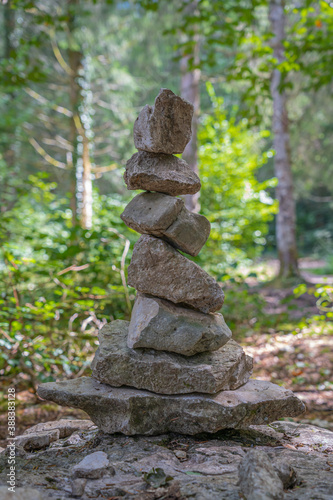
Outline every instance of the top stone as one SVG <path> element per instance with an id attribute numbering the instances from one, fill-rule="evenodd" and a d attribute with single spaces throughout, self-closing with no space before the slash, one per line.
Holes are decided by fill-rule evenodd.
<path id="1" fill-rule="evenodd" d="M 154 106 L 146 105 L 141 111 L 134 125 L 134 139 L 135 147 L 139 150 L 155 153 L 176 154 L 182 154 L 191 137 L 191 125 L 194 108 L 192 104 L 176 95 L 170 90 L 162 88 L 155 100 Z"/>

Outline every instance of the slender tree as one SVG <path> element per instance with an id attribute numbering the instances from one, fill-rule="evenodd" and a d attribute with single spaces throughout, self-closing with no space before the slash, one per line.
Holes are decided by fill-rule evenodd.
<path id="1" fill-rule="evenodd" d="M 196 173 L 198 173 L 198 128 L 200 109 L 200 81 L 201 71 L 197 66 L 199 59 L 199 39 L 198 35 L 195 36 L 192 56 L 184 55 L 181 60 L 181 96 L 190 102 L 194 105 L 194 113 L 192 123 L 192 136 L 190 141 L 187 145 L 183 154 L 182 157 L 189 165 L 192 170 Z M 185 195 L 185 204 L 188 209 L 193 212 L 199 212 L 200 208 L 199 199 L 199 192 L 193 195 Z"/>
<path id="2" fill-rule="evenodd" d="M 273 105 L 273 115 L 272 126 L 274 138 L 275 159 L 274 157 L 275 173 L 278 180 L 278 185 L 276 191 L 276 196 L 279 203 L 279 210 L 276 220 L 276 234 L 278 254 L 280 263 L 280 269 L 279 273 L 280 277 L 285 278 L 293 277 L 298 275 L 298 270 L 296 236 L 296 221 L 295 204 L 293 192 L 293 181 L 292 177 L 290 148 L 289 123 L 286 101 L 286 94 L 285 90 L 281 88 L 282 80 L 282 76 L 280 70 L 275 68 L 272 73 L 270 86 Z M 270 0 L 269 11 L 269 18 L 273 35 L 272 42 L 273 54 L 280 65 L 285 59 L 283 42 L 285 38 L 285 25 L 284 0 Z"/>
<path id="3" fill-rule="evenodd" d="M 15 27 L 15 12 L 12 7 L 11 0 L 8 0 L 4 5 L 4 56 L 5 60 L 9 61 L 14 55 L 13 53 L 14 49 L 12 39 L 14 33 Z M 9 169 L 14 166 L 15 160 L 15 153 L 14 149 L 15 137 L 15 127 L 11 127 L 7 132 L 10 137 L 10 141 L 8 141 L 7 146 L 4 152 L 4 158 Z M 14 92 L 12 91 L 8 94 L 7 105 L 7 113 L 9 114 L 15 98 Z"/>
<path id="4" fill-rule="evenodd" d="M 187 37 L 191 43 L 191 50 L 187 49 L 180 60 L 181 78 L 181 96 L 194 105 L 194 113 L 192 123 L 192 134 L 190 142 L 188 143 L 182 156 L 184 160 L 188 163 L 191 169 L 198 174 L 198 126 L 200 110 L 200 85 L 201 69 L 199 68 L 200 56 L 198 25 L 195 25 L 193 30 L 194 34 Z M 193 212 L 199 212 L 200 208 L 199 197 L 199 192 L 193 195 L 185 195 L 185 204 L 188 209 Z M 198 0 L 193 0 L 187 7 L 186 11 L 188 15 L 194 14 L 198 5 Z"/>
<path id="5" fill-rule="evenodd" d="M 89 141 L 82 117 L 82 110 L 84 106 L 83 87 L 82 83 L 84 79 L 84 57 L 82 51 L 77 49 L 74 40 L 74 35 L 76 27 L 76 9 L 80 0 L 68 0 L 68 31 L 69 37 L 68 50 L 69 72 L 70 106 L 72 114 L 70 128 L 70 139 L 73 149 L 72 158 L 70 159 L 71 177 L 71 206 L 73 223 L 75 224 L 79 214 L 79 218 L 81 226 L 88 229 L 92 227 L 92 180 L 91 171 L 90 148 Z"/>

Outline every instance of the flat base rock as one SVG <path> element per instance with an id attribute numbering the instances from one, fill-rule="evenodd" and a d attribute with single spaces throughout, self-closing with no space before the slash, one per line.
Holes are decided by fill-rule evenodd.
<path id="1" fill-rule="evenodd" d="M 127 226 L 142 234 L 149 234 L 164 239 L 176 248 L 193 256 L 197 256 L 201 249 L 208 239 L 210 231 L 210 223 L 205 217 L 199 214 L 189 212 L 185 206 L 184 201 L 178 198 L 160 193 L 145 192 L 135 196 L 127 206 L 120 216 Z"/>
<path id="2" fill-rule="evenodd" d="M 128 347 L 133 348 L 147 348 L 165 351 L 169 351 L 188 356 L 201 352 L 217 350 L 231 339 L 232 334 L 225 322 L 222 314 L 218 313 L 205 314 L 188 308 L 177 306 L 169 301 L 139 293 L 136 297 L 134 307 L 132 311 L 128 337 Z"/>
<path id="3" fill-rule="evenodd" d="M 129 322 L 120 320 L 116 320 L 104 326 L 99 334 L 100 345 L 92 364 L 93 377 L 98 380 L 114 387 L 127 386 L 148 390 L 161 394 L 180 394 L 198 392 L 214 394 L 222 390 L 236 389 L 247 382 L 252 372 L 252 358 L 246 356 L 241 346 L 231 340 L 217 351 L 201 353 L 188 357 L 177 354 L 147 349 L 132 349 L 127 346 L 127 341 Z"/>
<path id="4" fill-rule="evenodd" d="M 291 417 L 296 416 L 304 412 L 305 406 L 293 393 L 274 384 L 258 380 L 251 380 L 240 388 L 234 391 L 222 391 L 215 395 L 194 394 L 177 396 L 166 396 L 130 388 L 114 388 L 88 377 L 83 377 L 78 379 L 40 384 L 37 392 L 41 398 L 53 401 L 61 405 L 75 407 L 83 409 L 100 429 L 107 433 L 114 433 L 118 432 L 126 435 L 156 435 L 168 432 L 173 432 L 192 435 L 203 432 L 213 433 L 225 428 L 242 428 L 254 425 L 266 424 L 282 417 Z"/>
<path id="5" fill-rule="evenodd" d="M 184 160 L 172 155 L 164 154 L 158 154 L 141 151 L 136 153 L 127 161 L 124 175 L 124 179 L 128 190 L 139 190 L 154 191 L 172 196 L 176 196 L 197 193 L 201 187 L 201 183 L 199 178 L 190 168 Z"/>
<path id="6" fill-rule="evenodd" d="M 209 275 L 194 262 L 188 259 L 170 245 L 162 240 L 146 234 L 141 236 L 134 247 L 131 262 L 128 268 L 128 284 L 140 292 L 166 299 L 174 303 L 191 307 L 205 313 L 218 311 L 222 307 L 224 300 L 224 294 L 222 289 L 213 277 Z"/>

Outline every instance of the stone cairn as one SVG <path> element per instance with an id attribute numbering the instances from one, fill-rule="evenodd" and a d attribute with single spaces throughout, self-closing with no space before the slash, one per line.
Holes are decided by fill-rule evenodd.
<path id="1" fill-rule="evenodd" d="M 129 190 L 145 190 L 132 199 L 121 216 L 127 226 L 142 234 L 135 246 L 128 272 L 128 284 L 138 290 L 130 322 L 117 320 L 105 325 L 99 333 L 100 345 L 92 364 L 92 377 L 42 384 L 37 391 L 42 398 L 85 410 L 99 428 L 107 433 L 140 434 L 150 435 L 171 432 L 190 434 L 205 432 L 212 433 L 224 428 L 238 428 L 267 423 L 286 416 L 296 416 L 304 411 L 304 405 L 293 393 L 269 382 L 249 379 L 252 369 L 252 360 L 231 337 L 231 333 L 221 314 L 216 312 L 223 306 L 224 294 L 218 283 L 195 263 L 178 251 L 197 256 L 210 234 L 210 223 L 205 217 L 188 211 L 179 195 L 194 194 L 200 190 L 200 180 L 184 161 L 172 155 L 182 153 L 191 136 L 192 105 L 169 90 L 162 88 L 153 106 L 145 105 L 134 124 L 134 142 L 138 151 L 127 163 L 124 178 Z"/>

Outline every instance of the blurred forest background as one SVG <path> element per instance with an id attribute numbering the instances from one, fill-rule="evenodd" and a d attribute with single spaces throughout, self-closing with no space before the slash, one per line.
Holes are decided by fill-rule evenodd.
<path id="1" fill-rule="evenodd" d="M 212 226 L 210 240 L 195 260 L 222 284 L 227 294 L 223 313 L 235 336 L 255 358 L 255 375 L 297 390 L 314 410 L 313 418 L 327 420 L 328 398 L 332 394 L 333 270 L 333 3 L 328 1 L 292 0 L 283 5 L 282 0 L 39 0 L 2 0 L 0 7 L 0 369 L 3 390 L 14 383 L 26 404 L 35 401 L 34 390 L 38 382 L 88 374 L 90 361 L 97 344 L 96 329 L 111 319 L 129 319 L 135 291 L 126 286 L 126 270 L 137 234 L 126 227 L 119 215 L 135 193 L 127 191 L 122 177 L 126 162 L 135 151 L 132 136 L 133 123 L 143 105 L 152 104 L 161 87 L 169 88 L 194 103 L 193 139 L 182 156 L 198 171 L 203 185 L 199 197 L 186 199 L 187 206 L 208 217 Z"/>

